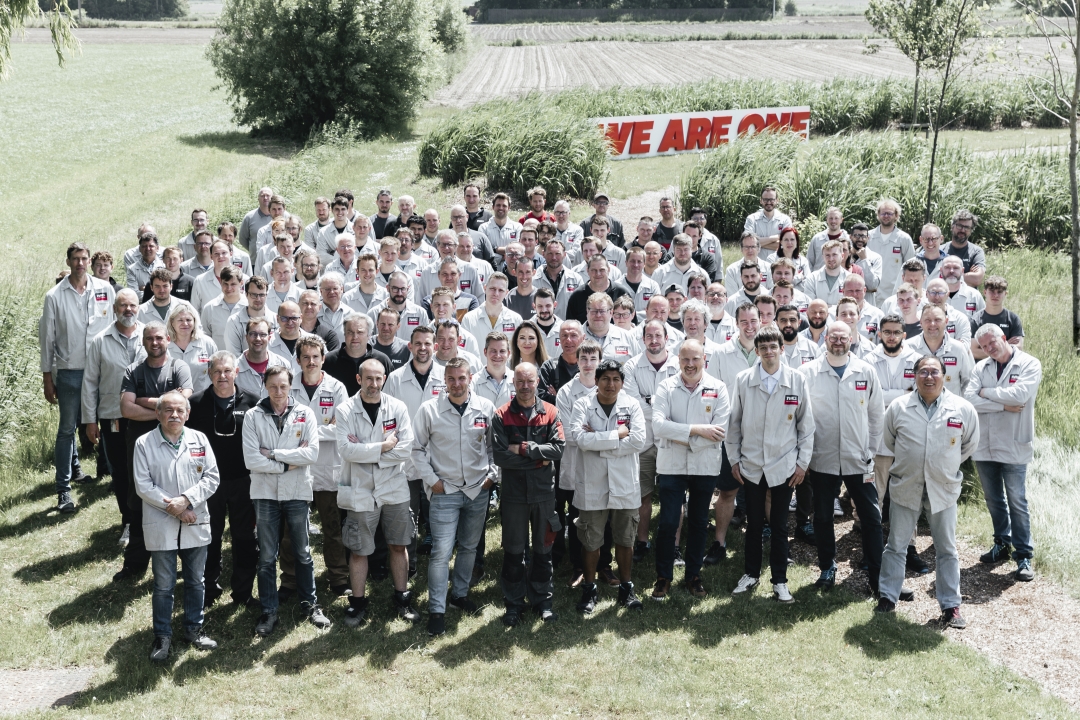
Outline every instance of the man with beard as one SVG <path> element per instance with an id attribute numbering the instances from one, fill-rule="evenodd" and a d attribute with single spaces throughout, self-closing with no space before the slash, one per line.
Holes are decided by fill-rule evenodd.
<path id="1" fill-rule="evenodd" d="M 566 266 L 565 262 L 566 254 L 565 242 L 554 239 L 548 242 L 544 250 L 545 266 L 536 271 L 533 282 L 536 287 L 549 289 L 554 293 L 557 314 L 560 319 L 565 320 L 571 295 L 586 282 L 580 274 Z"/>
<path id="2" fill-rule="evenodd" d="M 869 229 L 865 223 L 856 223 L 852 228 L 850 234 L 851 251 L 853 262 L 861 268 L 863 272 L 862 276 L 865 282 L 867 302 L 873 304 L 882 276 L 882 259 L 881 255 L 868 247 Z"/>
<path id="3" fill-rule="evenodd" d="M 848 350 L 850 354 L 861 359 L 873 352 L 873 344 L 858 332 L 858 324 L 860 317 L 857 302 L 854 298 L 842 297 L 837 304 L 836 313 L 836 319 L 848 325 L 851 331 Z"/>
<path id="4" fill-rule="evenodd" d="M 814 299 L 810 303 L 807 309 L 806 318 L 809 327 L 802 331 L 803 336 L 810 341 L 817 347 L 822 348 L 825 342 L 825 328 L 828 321 L 829 313 L 829 307 L 825 300 L 819 299 Z"/>
<path id="5" fill-rule="evenodd" d="M 835 304 L 842 295 L 841 291 L 848 272 L 843 266 L 844 249 L 841 243 L 837 241 L 827 241 L 821 250 L 824 260 L 824 266 L 820 269 L 811 273 L 803 284 L 803 290 L 809 297 L 823 299 L 828 304 Z"/>
<path id="6" fill-rule="evenodd" d="M 787 304 L 779 307 L 777 311 L 776 323 L 783 339 L 783 349 L 782 362 L 789 367 L 797 369 L 803 365 L 813 362 L 821 353 L 820 347 L 798 332 L 802 319 L 801 315 L 794 305 Z"/>
<path id="7" fill-rule="evenodd" d="M 730 296 L 736 294 L 742 285 L 742 269 L 745 263 L 750 263 L 757 265 L 760 271 L 759 282 L 771 282 L 769 276 L 770 266 L 764 259 L 759 256 L 760 250 L 759 239 L 750 232 L 743 232 L 740 242 L 742 257 L 728 266 L 725 271 L 724 282 Z"/>
<path id="8" fill-rule="evenodd" d="M 295 259 L 297 270 L 295 278 L 295 284 L 301 291 L 312 290 L 317 291 L 321 270 L 320 262 L 317 253 L 308 247 L 302 247 L 295 253 Z"/>
<path id="9" fill-rule="evenodd" d="M 428 314 L 420 305 L 414 303 L 408 299 L 410 284 L 409 279 L 404 272 L 396 271 L 391 275 L 386 287 L 388 294 L 386 300 L 371 307 L 367 314 L 373 325 L 377 320 L 379 313 L 386 308 L 392 309 L 398 312 L 400 323 L 397 335 L 404 340 L 408 340 L 416 327 L 427 324 Z"/>
<path id="10" fill-rule="evenodd" d="M 972 319 L 985 308 L 985 302 L 982 295 L 975 289 L 964 282 L 964 271 L 962 259 L 954 255 L 947 255 L 941 263 L 940 273 L 941 279 L 945 281 L 948 287 L 948 305 Z"/>
<path id="11" fill-rule="evenodd" d="M 533 305 L 534 315 L 530 319 L 540 329 L 547 352 L 549 358 L 558 357 L 561 351 L 559 333 L 562 321 L 555 313 L 556 304 L 553 292 L 547 288 L 538 288 L 533 298 Z"/>
<path id="12" fill-rule="evenodd" d="M 959 257 L 962 261 L 964 269 L 964 280 L 969 286 L 977 288 L 982 282 L 985 274 L 985 253 L 981 247 L 969 241 L 969 237 L 977 225 L 979 218 L 964 208 L 956 212 L 951 220 L 951 241 L 946 249 L 949 255 Z"/>
<path id="13" fill-rule="evenodd" d="M 884 199 L 877 204 L 877 214 L 879 226 L 870 231 L 868 237 L 867 246 L 882 257 L 881 281 L 874 298 L 879 308 L 884 301 L 893 294 L 901 283 L 902 268 L 906 262 L 915 258 L 915 249 L 910 235 L 896 227 L 902 213 L 900 207 L 894 200 Z"/>
<path id="14" fill-rule="evenodd" d="M 706 299 L 710 314 L 710 322 L 707 331 L 707 338 L 721 345 L 727 342 L 738 331 L 734 320 L 734 316 L 726 311 L 726 306 L 728 298 L 726 289 L 721 281 L 713 281 L 706 290 Z"/>
<path id="15" fill-rule="evenodd" d="M 880 444 L 884 411 L 883 394 L 873 367 L 848 352 L 848 347 L 854 332 L 846 323 L 839 321 L 831 324 L 827 330 L 827 353 L 799 370 L 808 380 L 809 400 L 815 412 L 813 452 L 808 469 L 809 480 L 814 496 L 814 529 L 820 575 L 814 586 L 829 591 L 836 583 L 834 512 L 834 499 L 838 496 L 841 484 L 845 485 L 860 516 L 863 562 L 867 564 L 871 594 L 876 597 L 883 545 L 879 501 L 874 483 L 867 481 L 873 474 L 872 456 Z"/>

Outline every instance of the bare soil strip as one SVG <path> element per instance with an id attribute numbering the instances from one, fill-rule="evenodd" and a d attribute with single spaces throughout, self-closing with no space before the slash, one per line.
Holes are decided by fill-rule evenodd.
<path id="1" fill-rule="evenodd" d="M 83 44 L 169 44 L 202 45 L 208 44 L 217 30 L 213 28 L 151 28 L 147 27 L 131 28 L 117 27 L 119 28 L 84 28 L 76 30 L 76 36 Z M 32 44 L 43 44 L 52 42 L 48 28 L 28 28 L 24 37 L 15 36 L 15 42 L 24 42 Z"/>
<path id="2" fill-rule="evenodd" d="M 71 705 L 77 700 L 96 668 L 71 668 L 48 670 L 0 670 L 0 714 L 12 714 Z"/>

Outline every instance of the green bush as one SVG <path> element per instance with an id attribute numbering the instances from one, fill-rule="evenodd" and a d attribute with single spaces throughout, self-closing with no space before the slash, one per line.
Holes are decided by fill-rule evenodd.
<path id="1" fill-rule="evenodd" d="M 447 119 L 423 139 L 419 153 L 420 173 L 438 177 L 446 184 L 454 184 L 486 171 L 493 140 L 511 133 L 524 124 L 550 134 L 574 119 L 587 128 L 589 118 L 612 116 L 777 106 L 810 105 L 812 136 L 862 130 L 885 130 L 895 123 L 911 121 L 912 81 L 837 78 L 819 84 L 765 80 L 714 80 L 688 84 L 647 87 L 579 88 L 549 95 L 534 93 L 519 99 L 496 99 Z M 1043 126 L 1061 126 L 1062 122 L 1041 108 L 1023 81 L 998 79 L 966 82 L 947 96 L 941 121 L 954 128 L 1020 127 L 1023 122 Z M 554 184 L 578 188 L 579 183 L 567 176 Z M 1055 108 L 1057 102 L 1047 94 L 1042 101 Z"/>
<path id="2" fill-rule="evenodd" d="M 435 82 L 444 76 L 440 65 L 445 52 L 435 40 L 435 6 L 427 0 L 227 0 L 221 17 L 219 31 L 208 48 L 208 55 L 229 96 L 237 123 L 256 129 L 301 138 L 331 122 L 368 137 L 395 132 L 413 118 Z"/>
<path id="3" fill-rule="evenodd" d="M 552 197 L 591 197 L 605 177 L 608 149 L 606 141 L 596 128 L 573 119 L 546 118 L 534 117 L 503 128 L 488 148 L 484 170 L 489 186 L 508 189 L 518 197 L 524 198 L 529 188 L 542 184 Z"/>
<path id="4" fill-rule="evenodd" d="M 188 15 L 188 4 L 186 0 L 82 0 L 83 11 L 91 18 L 100 19 L 131 20 L 156 20 L 166 18 L 179 18 Z M 71 2 L 73 8 L 76 3 Z"/>
<path id="5" fill-rule="evenodd" d="M 441 46 L 446 53 L 454 53 L 464 50 L 469 42 L 469 34 L 467 18 L 460 3 L 453 0 L 443 0 L 436 3 L 436 12 L 434 30 L 435 41 Z"/>
<path id="6" fill-rule="evenodd" d="M 701 161 L 679 179 L 681 207 L 701 206 L 709 212 L 711 228 L 726 242 L 737 239 L 747 214 L 757 209 L 760 189 L 767 181 L 778 185 L 783 210 L 799 220 L 824 217 L 828 206 L 839 206 L 849 224 L 859 220 L 875 226 L 875 205 L 882 196 L 895 199 L 904 210 L 900 226 L 916 237 L 923 222 L 930 147 L 919 135 L 891 132 L 834 137 L 807 147 L 790 135 L 737 141 L 704 154 Z M 993 248 L 1022 243 L 1054 249 L 1066 246 L 1069 238 L 1067 176 L 1067 159 L 1063 152 L 1011 152 L 993 156 L 979 156 L 958 144 L 939 143 L 931 219 L 945 228 L 956 209 L 967 208 L 981 218 L 974 240 Z"/>

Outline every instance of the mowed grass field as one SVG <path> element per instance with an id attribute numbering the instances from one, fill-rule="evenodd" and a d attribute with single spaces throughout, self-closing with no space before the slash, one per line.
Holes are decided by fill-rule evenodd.
<path id="1" fill-rule="evenodd" d="M 51 447 L 56 420 L 40 400 L 17 409 L 23 432 L 0 462 L 0 668 L 96 667 L 89 690 L 69 713 L 81 715 L 231 717 L 323 716 L 504 718 L 509 716 L 956 717 L 1070 716 L 1069 708 L 1031 683 L 936 631 L 898 618 L 874 618 L 859 580 L 822 597 L 811 588 L 817 570 L 804 564 L 790 570 L 796 605 L 782 608 L 762 594 L 736 603 L 727 594 L 741 573 L 741 534 L 731 533 L 732 561 L 704 573 L 712 595 L 699 603 L 680 590 L 664 606 L 648 602 L 643 614 L 627 616 L 605 589 L 598 613 L 582 620 L 572 609 L 578 593 L 565 589 L 566 565 L 557 572 L 556 608 L 562 616 L 554 628 L 531 623 L 508 632 L 500 625 L 499 534 L 495 521 L 488 528 L 488 578 L 474 591 L 485 612 L 476 619 L 450 614 L 448 636 L 431 642 L 422 629 L 390 619 L 388 582 L 372 584 L 373 621 L 358 632 L 343 627 L 340 600 L 329 608 L 335 627 L 322 635 L 303 622 L 295 603 L 285 606 L 280 630 L 264 641 L 252 638 L 255 614 L 218 604 L 208 616 L 208 630 L 222 648 L 206 655 L 179 648 L 166 668 L 151 667 L 145 657 L 150 643 L 150 582 L 115 586 L 109 580 L 120 564 L 118 514 L 105 482 L 75 492 L 81 512 L 61 518 L 53 510 Z M 0 89 L 0 208 L 14 227 L 3 239 L 11 259 L 0 273 L 6 284 L 26 279 L 26 293 L 14 300 L 23 316 L 35 319 L 41 291 L 62 266 L 62 247 L 75 238 L 116 253 L 130 246 L 138 223 L 150 219 L 167 243 L 184 233 L 190 207 L 205 206 L 215 221 L 223 210 L 252 202 L 255 188 L 267 182 L 285 190 L 305 220 L 312 197 L 349 185 L 367 210 L 379 186 L 413 194 L 421 206 L 446 208 L 457 194 L 415 177 L 415 138 L 322 146 L 288 161 L 291 149 L 261 144 L 237 132 L 200 50 L 186 46 L 90 46 L 63 72 L 55 68 L 47 47 L 16 46 L 16 75 Z M 632 195 L 677 181 L 680 158 L 626 167 L 619 195 Z M 965 536 L 986 533 L 986 514 L 975 500 L 965 508 Z M 1042 262 L 1061 278 L 1064 264 L 1033 253 L 1004 256 L 1036 269 Z M 646 592 L 654 577 L 651 558 L 634 572 L 639 588 Z M 1061 301 L 1049 287 L 1023 316 Z M 420 608 L 427 602 L 423 569 L 414 582 Z M 428 111 L 419 128 L 442 111 Z"/>

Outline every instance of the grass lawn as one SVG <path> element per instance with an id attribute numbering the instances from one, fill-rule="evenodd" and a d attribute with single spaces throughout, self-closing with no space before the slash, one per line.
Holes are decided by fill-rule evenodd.
<path id="1" fill-rule="evenodd" d="M 20 442 L 7 442 L 0 477 L 0 668 L 84 666 L 98 667 L 90 689 L 71 712 L 112 716 L 320 716 L 324 715 L 489 717 L 524 716 L 766 716 L 963 717 L 1068 716 L 1066 706 L 1008 670 L 926 628 L 897 619 L 875 619 L 858 586 L 820 596 L 810 587 L 817 571 L 805 565 L 790 570 L 796 605 L 782 608 L 762 594 L 734 603 L 727 594 L 741 572 L 741 536 L 733 534 L 734 561 L 704 573 L 711 597 L 696 603 L 680 590 L 663 606 L 650 602 L 640 616 L 617 611 L 608 590 L 595 616 L 582 620 L 572 609 L 577 593 L 564 589 L 565 567 L 557 574 L 557 626 L 528 625 L 506 632 L 500 623 L 498 525 L 488 525 L 488 579 L 476 589 L 485 613 L 476 619 L 449 615 L 449 635 L 431 642 L 421 628 L 389 620 L 388 582 L 372 585 L 374 621 L 358 632 L 344 628 L 340 601 L 330 608 L 336 627 L 322 636 L 301 621 L 295 604 L 285 606 L 281 628 L 269 640 L 252 639 L 253 615 L 224 604 L 210 612 L 208 629 L 222 647 L 206 656 L 180 647 L 167 668 L 151 668 L 145 658 L 151 638 L 149 582 L 115 587 L 108 581 L 119 566 L 117 510 L 105 483 L 76 492 L 81 512 L 60 518 L 53 511 L 51 447 L 56 415 L 34 399 L 4 409 L 21 420 Z M 43 284 L 61 268 L 62 247 L 75 238 L 118 252 L 130 246 L 139 221 L 153 221 L 166 243 L 183 234 L 191 207 L 207 207 L 213 219 L 252 205 L 255 187 L 266 182 L 285 192 L 306 219 L 312 197 L 348 185 L 367 209 L 380 186 L 414 194 L 420 206 L 446 208 L 457 194 L 415 177 L 415 139 L 324 145 L 287 162 L 290 149 L 256 142 L 237 132 L 200 49 L 183 46 L 87 46 L 65 72 L 55 69 L 48 46 L 17 45 L 14 79 L 0 87 L 0 206 L 13 228 L 0 243 L 34 248 L 33 258 L 7 264 L 0 277 L 27 292 L 3 304 L 27 321 L 20 351 L 35 355 L 32 333 Z M 1031 346 L 1056 377 L 1045 386 L 1044 402 L 1071 409 L 1076 365 L 1060 329 L 1061 293 L 1039 279 L 1040 268 L 1060 278 L 1063 262 L 1038 253 L 1013 253 L 993 259 L 1017 264 L 1013 305 L 1045 345 Z M 674 181 L 690 156 L 612 164 L 614 194 L 628 197 Z M 1039 426 L 1058 438 L 1076 423 L 1070 416 L 1056 424 L 1043 412 Z M 640 590 L 647 591 L 654 577 L 651 558 L 634 573 Z M 973 502 L 964 532 L 988 524 Z M 426 601 L 424 570 L 414 582 L 421 608 Z M 35 370 L 21 373 L 36 388 Z"/>

